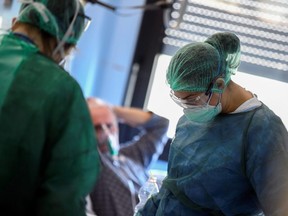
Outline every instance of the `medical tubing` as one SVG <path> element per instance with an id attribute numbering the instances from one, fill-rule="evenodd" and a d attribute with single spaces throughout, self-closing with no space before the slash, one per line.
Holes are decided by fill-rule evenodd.
<path id="1" fill-rule="evenodd" d="M 80 2 L 78 0 L 74 1 L 76 2 L 76 8 L 74 16 L 68 28 L 60 42 L 59 41 L 58 39 L 58 44 L 54 51 L 53 50 L 52 56 L 56 55 L 58 51 L 59 53 L 59 50 L 62 58 L 64 58 L 65 57 L 64 50 L 63 48 L 65 43 L 66 43 L 66 41 L 71 33 L 73 29 L 74 24 L 77 18 L 79 10 L 80 10 Z"/>

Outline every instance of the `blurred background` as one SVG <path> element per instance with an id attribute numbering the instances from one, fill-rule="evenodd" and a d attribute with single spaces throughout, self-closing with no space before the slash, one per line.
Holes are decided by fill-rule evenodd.
<path id="1" fill-rule="evenodd" d="M 203 41 L 210 35 L 219 31 L 228 31 L 236 33 L 242 42 L 242 62 L 238 72 L 232 79 L 247 89 L 253 92 L 277 114 L 288 129 L 288 0 L 165 0 L 161 1 L 151 0 L 121 0 L 117 1 L 107 0 L 101 2 L 109 5 L 97 4 L 87 4 L 85 9 L 87 15 L 93 18 L 90 26 L 81 38 L 76 51 L 68 60 L 65 66 L 71 75 L 79 82 L 86 97 L 91 96 L 100 97 L 112 104 L 138 107 L 151 110 L 170 119 L 169 138 L 173 137 L 177 120 L 182 114 L 182 109 L 172 102 L 169 96 L 169 89 L 165 81 L 165 73 L 171 57 L 177 49 L 192 41 Z M 12 18 L 17 15 L 19 8 L 19 2 L 15 0 L 0 0 L 0 28 L 4 30 L 10 28 Z M 136 132 L 129 128 L 122 126 L 120 137 L 122 141 L 130 138 Z M 166 161 L 169 149 L 169 143 L 160 159 Z"/>

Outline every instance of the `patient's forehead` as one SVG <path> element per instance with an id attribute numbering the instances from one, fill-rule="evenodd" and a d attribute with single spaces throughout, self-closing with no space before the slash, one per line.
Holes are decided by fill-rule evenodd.
<path id="1" fill-rule="evenodd" d="M 112 124 L 115 120 L 115 116 L 113 112 L 109 106 L 101 105 L 99 106 L 93 106 L 89 107 L 90 112 L 93 122 L 94 125 L 108 124 Z"/>

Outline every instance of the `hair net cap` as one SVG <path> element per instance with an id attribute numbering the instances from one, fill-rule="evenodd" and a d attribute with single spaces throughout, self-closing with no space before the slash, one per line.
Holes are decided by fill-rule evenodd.
<path id="1" fill-rule="evenodd" d="M 82 33 L 84 29 L 84 17 L 78 15 L 79 14 L 84 14 L 84 10 L 82 4 L 77 0 L 31 0 L 27 1 L 22 0 L 23 4 L 21 6 L 19 15 L 17 19 L 18 21 L 31 24 L 60 40 L 62 40 L 70 25 L 76 12 L 77 13 L 77 17 L 73 26 L 72 27 L 70 35 L 66 39 L 65 43 L 76 44 Z M 79 4 L 79 11 L 77 11 L 77 4 Z"/>
<path id="2" fill-rule="evenodd" d="M 240 64 L 240 58 L 241 54 L 240 47 L 240 41 L 238 37 L 234 34 L 229 32 L 219 32 L 221 33 L 216 33 L 209 37 L 205 42 L 210 44 L 217 49 L 221 57 L 221 66 L 220 70 L 225 74 L 225 82 L 227 83 L 230 81 L 232 73 L 234 75 L 236 72 Z"/>
<path id="3" fill-rule="evenodd" d="M 217 33 L 209 37 L 205 42 L 191 43 L 179 49 L 172 58 L 168 67 L 166 78 L 169 85 L 172 90 L 177 91 L 205 92 L 213 79 L 219 76 L 224 78 L 226 84 L 230 81 L 231 75 L 235 73 L 240 63 L 240 42 L 238 38 L 235 34 L 226 32 L 222 33 Z M 223 91 L 213 87 L 212 92 L 219 92 Z"/>

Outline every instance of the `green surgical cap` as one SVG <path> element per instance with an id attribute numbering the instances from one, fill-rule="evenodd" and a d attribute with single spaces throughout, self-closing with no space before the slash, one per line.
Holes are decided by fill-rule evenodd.
<path id="1" fill-rule="evenodd" d="M 77 8 L 77 1 L 78 1 L 80 7 L 74 24 L 72 27 L 71 32 L 65 41 L 65 43 L 72 44 L 76 44 L 82 33 L 84 29 L 84 10 L 82 5 L 79 0 L 30 0 L 28 1 L 26 0 L 21 6 L 19 15 L 17 19 L 18 21 L 31 24 L 46 32 L 53 36 L 59 40 L 62 40 L 70 25 L 76 12 Z"/>
<path id="2" fill-rule="evenodd" d="M 240 64 L 240 43 L 239 39 L 235 34 L 227 32 L 213 34 L 206 41 L 188 44 L 178 50 L 171 60 L 167 71 L 166 78 L 168 83 L 173 91 L 205 92 L 212 81 L 217 77 L 222 77 L 227 85 L 231 78 L 231 74 L 235 74 Z M 222 92 L 219 89 L 213 86 L 212 89 L 213 92 Z"/>

